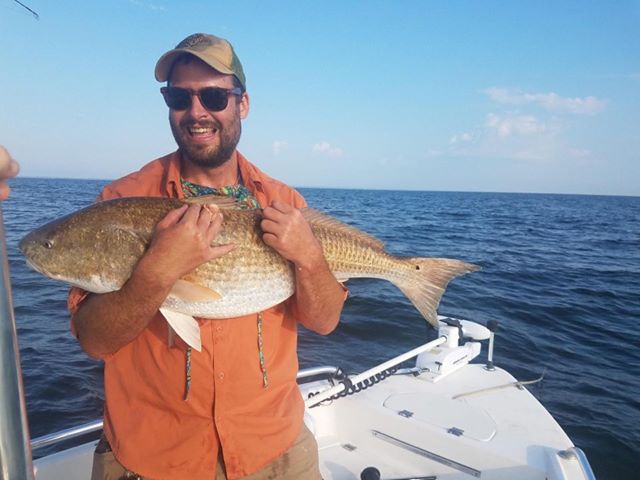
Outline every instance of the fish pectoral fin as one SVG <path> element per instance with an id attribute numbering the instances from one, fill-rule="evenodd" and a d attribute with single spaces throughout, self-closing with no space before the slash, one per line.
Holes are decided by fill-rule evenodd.
<path id="1" fill-rule="evenodd" d="M 174 285 L 170 291 L 169 296 L 176 298 L 185 303 L 215 301 L 221 299 L 222 295 L 212 289 L 184 279 L 179 279 Z"/>
<path id="2" fill-rule="evenodd" d="M 200 328 L 198 322 L 191 316 L 163 308 L 159 308 L 160 311 L 167 321 L 171 329 L 188 345 L 199 352 L 202 350 Z"/>

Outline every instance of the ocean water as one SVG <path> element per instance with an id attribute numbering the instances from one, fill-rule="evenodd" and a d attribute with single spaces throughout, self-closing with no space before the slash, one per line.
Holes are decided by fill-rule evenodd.
<path id="1" fill-rule="evenodd" d="M 301 189 L 309 204 L 381 238 L 390 252 L 401 255 L 460 258 L 481 265 L 482 270 L 452 281 L 442 301 L 439 312 L 480 322 L 499 321 L 494 357 L 495 362 L 523 381 L 546 373 L 542 384 L 531 388 L 572 439 L 586 453 L 599 480 L 637 479 L 640 468 L 640 205 L 640 198 L 561 195 Z M 106 181 L 16 178 L 11 198 L 3 206 L 31 436 L 37 436 L 99 418 L 102 412 L 102 365 L 83 354 L 70 333 L 66 301 L 67 287 L 28 269 L 16 246 L 20 238 L 36 226 L 91 203 Z M 337 364 L 350 373 L 365 369 L 434 337 L 417 311 L 397 289 L 385 281 L 364 279 L 349 281 L 350 293 L 339 328 L 326 338 L 300 330 L 300 367 Z"/>

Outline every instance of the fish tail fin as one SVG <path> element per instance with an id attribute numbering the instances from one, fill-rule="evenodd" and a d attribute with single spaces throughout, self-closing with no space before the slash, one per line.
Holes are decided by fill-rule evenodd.
<path id="1" fill-rule="evenodd" d="M 425 318 L 435 329 L 438 325 L 437 308 L 448 284 L 455 277 L 478 270 L 479 266 L 453 259 L 429 258 L 414 257 L 404 259 L 411 267 L 411 271 L 395 279 L 394 283 L 409 299 Z"/>

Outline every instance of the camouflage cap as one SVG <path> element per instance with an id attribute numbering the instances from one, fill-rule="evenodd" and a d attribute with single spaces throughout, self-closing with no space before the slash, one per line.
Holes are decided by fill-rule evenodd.
<path id="1" fill-rule="evenodd" d="M 239 80 L 245 90 L 246 88 L 246 80 L 241 63 L 232 46 L 227 40 L 209 34 L 197 33 L 189 36 L 183 40 L 173 49 L 161 56 L 156 65 L 155 72 L 156 79 L 161 82 L 167 81 L 169 75 L 172 67 L 177 58 L 184 54 L 190 54 L 195 56 L 219 72 L 225 74 L 232 74 Z"/>

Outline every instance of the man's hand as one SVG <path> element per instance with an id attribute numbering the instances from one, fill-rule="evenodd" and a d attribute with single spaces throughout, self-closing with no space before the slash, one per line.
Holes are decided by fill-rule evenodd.
<path id="1" fill-rule="evenodd" d="M 219 233 L 222 226 L 223 216 L 216 205 L 186 204 L 179 208 L 171 211 L 157 224 L 149 249 L 145 255 L 145 263 L 151 267 L 154 273 L 171 285 L 177 280 L 207 261 L 220 257 L 224 255 L 235 248 L 234 244 L 212 246 L 213 241 Z"/>
<path id="2" fill-rule="evenodd" d="M 320 244 L 313 233 L 311 227 L 303 216 L 300 210 L 280 201 L 273 201 L 270 206 L 263 209 L 263 218 L 261 225 L 263 232 L 263 241 L 275 250 L 283 257 L 293 263 L 298 268 L 310 270 L 324 262 L 323 252 Z"/>
<path id="3" fill-rule="evenodd" d="M 9 177 L 15 177 L 19 171 L 19 164 L 14 160 L 6 149 L 6 148 L 0 145 L 0 200 L 5 200 L 9 197 L 10 189 L 6 181 Z"/>

